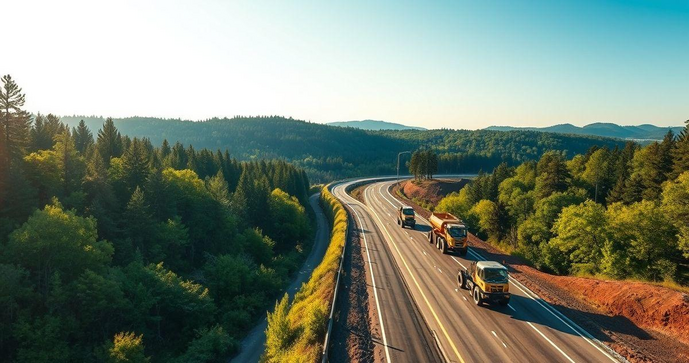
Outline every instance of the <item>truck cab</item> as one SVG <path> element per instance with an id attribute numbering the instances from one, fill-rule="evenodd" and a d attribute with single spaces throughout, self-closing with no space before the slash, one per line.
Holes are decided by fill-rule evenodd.
<path id="1" fill-rule="evenodd" d="M 458 283 L 460 288 L 469 290 L 475 304 L 480 305 L 484 303 L 498 303 L 503 306 L 507 305 L 510 301 L 509 282 L 509 276 L 508 269 L 500 263 L 493 261 L 473 261 L 468 269 L 461 269 L 458 274 Z"/>
<path id="2" fill-rule="evenodd" d="M 403 228 L 406 226 L 410 226 L 414 230 L 415 224 L 415 213 L 413 208 L 408 206 L 401 206 L 398 210 L 398 224 Z"/>

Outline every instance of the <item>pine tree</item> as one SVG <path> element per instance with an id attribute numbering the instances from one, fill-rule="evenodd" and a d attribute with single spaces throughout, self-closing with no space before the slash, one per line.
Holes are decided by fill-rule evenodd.
<path id="1" fill-rule="evenodd" d="M 110 159 L 114 157 L 120 157 L 123 152 L 123 139 L 113 122 L 112 118 L 107 118 L 98 134 L 96 146 L 106 166 L 110 166 Z"/>
<path id="2" fill-rule="evenodd" d="M 3 130 L 4 141 L 8 160 L 6 162 L 8 168 L 10 163 L 17 162 L 22 159 L 29 141 L 30 125 L 31 121 L 28 113 L 22 109 L 25 103 L 25 95 L 9 74 L 2 77 L 3 86 L 0 90 L 0 126 Z"/>
<path id="3" fill-rule="evenodd" d="M 149 155 L 142 141 L 136 138 L 134 138 L 122 158 L 122 162 L 124 175 L 124 180 L 129 190 L 132 191 L 138 187 L 143 186 L 148 176 L 150 159 Z"/>
<path id="4" fill-rule="evenodd" d="M 673 171 L 671 176 L 673 180 L 674 179 L 685 171 L 689 171 L 689 120 L 685 121 L 686 126 L 682 131 L 679 136 L 672 151 L 672 154 L 674 158 Z"/>
<path id="5" fill-rule="evenodd" d="M 151 227 L 154 221 L 151 214 L 143 191 L 137 186 L 132 195 L 127 205 L 124 215 L 124 222 L 123 229 L 127 237 L 131 240 L 134 247 L 144 256 L 146 256 L 148 243 L 151 235 Z"/>
<path id="6" fill-rule="evenodd" d="M 54 149 L 58 156 L 61 176 L 63 181 L 64 191 L 64 196 L 69 196 L 73 193 L 79 191 L 81 188 L 82 181 L 85 175 L 85 165 L 82 158 L 80 157 L 75 148 L 73 139 L 70 134 L 69 130 L 65 129 L 61 134 L 57 135 L 55 139 L 56 143 Z"/>
<path id="7" fill-rule="evenodd" d="M 672 176 L 673 168 L 673 151 L 675 148 L 675 138 L 674 134 L 670 128 L 666 134 L 663 140 L 660 144 L 659 149 L 659 165 L 662 176 L 663 181 L 667 180 L 668 178 Z"/>
<path id="8" fill-rule="evenodd" d="M 82 119 L 77 127 L 73 129 L 74 142 L 76 149 L 79 153 L 83 155 L 94 142 L 93 135 L 89 129 L 86 125 L 83 119 Z"/>

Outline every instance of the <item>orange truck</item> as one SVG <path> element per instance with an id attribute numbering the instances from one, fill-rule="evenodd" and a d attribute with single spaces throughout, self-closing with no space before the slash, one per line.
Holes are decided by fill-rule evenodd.
<path id="1" fill-rule="evenodd" d="M 458 252 L 462 255 L 466 254 L 468 250 L 467 237 L 467 228 L 460 219 L 449 213 L 433 213 L 429 219 L 431 226 L 431 230 L 428 234 L 429 243 L 435 243 L 436 247 L 445 255 L 449 251 Z"/>

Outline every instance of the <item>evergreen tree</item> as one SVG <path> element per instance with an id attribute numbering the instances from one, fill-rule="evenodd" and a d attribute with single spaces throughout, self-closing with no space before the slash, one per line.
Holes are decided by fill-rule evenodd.
<path id="1" fill-rule="evenodd" d="M 110 159 L 114 157 L 120 157 L 123 152 L 123 139 L 113 122 L 112 118 L 108 118 L 103 125 L 103 127 L 99 130 L 97 138 L 96 146 L 106 166 L 110 166 Z"/>
<path id="2" fill-rule="evenodd" d="M 673 150 L 672 149 L 673 162 L 674 160 L 673 167 L 672 180 L 678 176 L 684 172 L 689 171 L 689 120 L 685 121 L 686 125 L 678 137 Z"/>
<path id="3" fill-rule="evenodd" d="M 25 95 L 20 88 L 8 74 L 2 77 L 3 86 L 0 89 L 0 126 L 3 130 L 4 141 L 7 154 L 6 157 L 11 161 L 4 160 L 4 167 L 9 168 L 10 161 L 14 162 L 20 161 L 24 154 L 29 141 L 30 125 L 31 120 L 29 114 L 21 108 L 25 105 Z"/>
<path id="4" fill-rule="evenodd" d="M 143 256 L 147 256 L 148 250 L 147 245 L 150 241 L 153 219 L 146 201 L 143 191 L 137 186 L 132 195 L 127 205 L 124 215 L 124 224 L 122 228 L 135 250 Z"/>
<path id="5" fill-rule="evenodd" d="M 122 167 L 124 175 L 123 177 L 129 191 L 132 191 L 139 186 L 143 186 L 148 176 L 149 172 L 150 158 L 147 150 L 141 140 L 134 138 L 131 142 L 129 147 L 122 157 Z"/>
<path id="6" fill-rule="evenodd" d="M 83 119 L 82 119 L 77 127 L 73 129 L 74 142 L 76 149 L 79 153 L 83 155 L 90 146 L 94 144 L 93 135 L 89 129 L 86 125 Z"/>

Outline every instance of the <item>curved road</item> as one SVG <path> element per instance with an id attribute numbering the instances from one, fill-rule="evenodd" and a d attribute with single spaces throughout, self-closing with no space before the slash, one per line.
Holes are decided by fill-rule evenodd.
<path id="1" fill-rule="evenodd" d="M 427 241 L 427 233 L 430 229 L 428 221 L 417 216 L 417 225 L 414 230 L 400 228 L 397 224 L 395 212 L 401 203 L 390 194 L 391 181 L 380 181 L 368 185 L 363 192 L 365 205 L 345 193 L 345 188 L 353 181 L 335 186 L 334 194 L 354 211 L 353 220 L 366 232 L 368 247 L 372 249 L 370 265 L 378 287 L 379 320 L 386 349 L 386 361 L 436 361 L 418 343 L 430 344 L 425 327 L 419 327 L 419 318 L 408 309 L 406 296 L 412 296 L 424 321 L 438 340 L 444 360 L 455 362 L 592 362 L 618 361 L 614 353 L 515 280 L 511 280 L 510 289 L 513 295 L 508 307 L 474 305 L 467 290 L 458 289 L 456 278 L 458 270 L 476 260 L 485 259 L 472 250 L 465 256 L 444 255 Z M 409 329 L 421 329 L 419 334 Z M 392 272 L 397 272 L 400 276 L 393 276 Z M 393 258 L 382 258 L 387 254 Z M 385 254 L 380 249 L 387 249 Z"/>
<path id="2" fill-rule="evenodd" d="M 316 193 L 309 198 L 309 202 L 315 213 L 316 219 L 316 233 L 314 243 L 310 253 L 306 260 L 297 274 L 295 280 L 287 287 L 286 291 L 289 295 L 290 302 L 303 283 L 309 279 L 314 269 L 322 260 L 328 245 L 330 234 L 329 224 L 319 204 L 319 198 L 320 194 Z M 240 351 L 238 355 L 231 359 L 231 363 L 258 362 L 264 351 L 265 335 L 265 331 L 267 327 L 267 321 L 265 317 L 259 324 L 255 326 L 241 342 Z"/>

